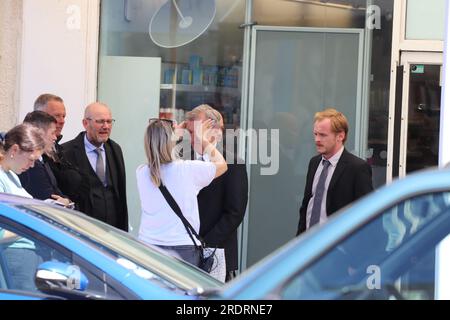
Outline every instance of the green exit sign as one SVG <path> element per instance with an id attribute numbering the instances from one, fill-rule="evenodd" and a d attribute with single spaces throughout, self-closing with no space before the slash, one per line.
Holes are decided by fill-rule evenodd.
<path id="1" fill-rule="evenodd" d="M 412 65 L 411 68 L 411 72 L 417 74 L 423 74 L 424 72 L 424 65 Z"/>

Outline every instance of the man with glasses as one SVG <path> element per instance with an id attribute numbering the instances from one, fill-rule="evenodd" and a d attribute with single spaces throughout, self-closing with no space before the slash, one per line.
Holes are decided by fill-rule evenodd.
<path id="1" fill-rule="evenodd" d="M 93 217 L 128 232 L 128 220 L 126 194 L 126 182 L 124 161 L 121 147 L 115 142 L 109 138 L 114 122 L 110 110 L 107 105 L 96 102 L 86 106 L 83 124 L 86 131 L 79 134 L 75 139 L 63 144 L 63 152 L 65 157 L 77 167 L 83 178 L 79 189 L 77 202 L 81 211 Z"/>

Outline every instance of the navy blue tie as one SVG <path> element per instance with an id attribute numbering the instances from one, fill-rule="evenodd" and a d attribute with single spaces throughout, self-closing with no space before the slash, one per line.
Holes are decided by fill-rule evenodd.
<path id="1" fill-rule="evenodd" d="M 323 167 L 319 180 L 317 184 L 315 192 L 313 206 L 310 221 L 309 227 L 311 227 L 318 223 L 320 220 L 321 205 L 325 189 L 325 182 L 327 178 L 328 173 L 328 169 L 331 163 L 327 160 L 323 159 L 322 161 Z"/>

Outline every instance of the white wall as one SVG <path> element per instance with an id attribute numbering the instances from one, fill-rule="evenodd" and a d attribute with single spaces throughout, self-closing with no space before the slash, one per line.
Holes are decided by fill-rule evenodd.
<path id="1" fill-rule="evenodd" d="M 20 47 L 21 43 L 20 39 L 22 24 L 22 1 L 16 0 L 1 0 L 0 3 L 0 115 L 0 131 L 8 131 L 17 121 L 18 111 L 16 110 L 17 102 L 19 98 L 19 93 L 17 89 L 18 76 L 17 71 L 19 63 Z"/>
<path id="2" fill-rule="evenodd" d="M 27 112 L 31 111 L 33 103 L 37 96 L 44 92 L 56 94 L 64 99 L 67 112 L 66 124 L 63 131 L 64 141 L 71 139 L 83 129 L 81 123 L 84 107 L 96 99 L 96 71 L 98 46 L 99 0 L 23 0 L 23 42 L 22 46 L 19 115 L 19 119 L 23 119 Z"/>

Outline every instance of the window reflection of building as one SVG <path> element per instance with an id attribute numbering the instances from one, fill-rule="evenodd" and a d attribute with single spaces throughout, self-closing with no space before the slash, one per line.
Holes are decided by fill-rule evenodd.
<path id="1" fill-rule="evenodd" d="M 440 115 L 440 104 L 441 88 L 439 83 L 440 75 L 440 66 L 436 65 L 424 65 L 424 73 L 415 73 L 414 68 L 419 68 L 413 64 L 411 76 L 410 89 L 408 117 L 408 137 L 407 172 L 410 172 L 429 167 L 438 165 L 439 141 Z"/>

